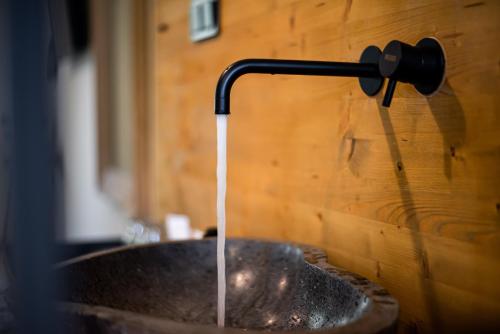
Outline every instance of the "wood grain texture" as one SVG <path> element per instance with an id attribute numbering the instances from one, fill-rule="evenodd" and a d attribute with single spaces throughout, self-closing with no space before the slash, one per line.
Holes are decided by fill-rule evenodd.
<path id="1" fill-rule="evenodd" d="M 443 43 L 447 54 L 447 80 L 442 90 L 431 98 L 422 97 L 409 85 L 399 84 L 390 111 L 379 107 L 381 97 L 367 98 L 360 89 L 357 80 L 350 78 L 298 77 L 251 75 L 241 78 L 233 88 L 228 134 L 228 235 L 262 237 L 307 243 L 326 248 L 332 263 L 364 275 L 388 288 L 401 302 L 401 333 L 480 331 L 500 327 L 500 120 L 498 108 L 500 104 L 500 1 L 323 1 L 303 0 L 221 1 L 221 36 L 195 45 L 188 38 L 188 4 L 183 0 L 157 0 L 155 7 L 155 93 L 153 127 L 151 214 L 159 223 L 167 212 L 187 213 L 199 229 L 215 225 L 215 120 L 212 109 L 215 85 L 222 70 L 235 60 L 252 57 L 356 61 L 364 48 L 372 44 L 383 48 L 392 38 L 413 43 L 426 36 L 435 36 Z"/>

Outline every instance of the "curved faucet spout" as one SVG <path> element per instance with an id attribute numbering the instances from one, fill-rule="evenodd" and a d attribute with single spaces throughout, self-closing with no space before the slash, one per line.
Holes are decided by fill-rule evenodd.
<path id="1" fill-rule="evenodd" d="M 242 75 L 251 73 L 270 74 L 298 75 L 319 76 L 359 77 L 362 78 L 381 78 L 380 72 L 377 64 L 365 63 L 334 62 L 318 61 L 284 60 L 262 59 L 246 59 L 235 62 L 227 68 L 220 77 L 217 84 L 215 102 L 215 114 L 230 114 L 230 94 L 233 83 Z"/>

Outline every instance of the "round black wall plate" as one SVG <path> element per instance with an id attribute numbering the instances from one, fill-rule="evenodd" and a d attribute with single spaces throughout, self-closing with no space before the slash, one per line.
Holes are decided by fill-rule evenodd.
<path id="1" fill-rule="evenodd" d="M 425 74 L 425 81 L 415 84 L 414 86 L 417 90 L 420 93 L 427 96 L 432 95 L 439 90 L 442 85 L 444 81 L 445 75 L 445 69 L 446 63 L 444 51 L 440 43 L 436 39 L 432 38 L 424 38 L 417 43 L 416 47 L 423 50 L 427 54 L 431 56 L 427 59 L 431 59 L 432 67 L 432 71 Z"/>
<path id="2" fill-rule="evenodd" d="M 360 77 L 359 81 L 361 88 L 366 95 L 371 96 L 375 96 L 381 89 L 383 85 L 384 81 L 384 77 L 376 78 L 364 78 Z M 360 63 L 369 63 L 376 64 L 378 67 L 380 57 L 382 53 L 378 47 L 374 46 L 368 46 L 363 52 L 360 58 Z"/>

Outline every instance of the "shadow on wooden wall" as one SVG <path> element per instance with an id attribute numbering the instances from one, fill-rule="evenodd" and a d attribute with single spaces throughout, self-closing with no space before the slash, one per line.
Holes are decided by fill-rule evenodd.
<path id="1" fill-rule="evenodd" d="M 420 284 L 422 288 L 426 292 L 423 298 L 426 304 L 431 327 L 440 331 L 440 317 L 439 306 L 434 297 L 435 293 L 432 285 L 428 283 L 429 273 L 428 262 L 422 239 L 420 233 L 420 229 L 418 213 L 416 206 L 412 197 L 410 186 L 403 162 L 401 151 L 398 145 L 398 141 L 395 135 L 395 131 L 389 115 L 390 111 L 388 108 L 381 107 L 382 97 L 378 95 L 378 109 L 384 130 L 386 139 L 390 152 L 394 168 L 394 173 L 397 180 L 401 198 L 401 202 L 405 205 L 405 217 L 404 219 L 405 227 L 411 231 L 411 235 L 414 251 L 419 256 L 421 269 L 424 275 L 420 277 Z M 403 325 L 407 327 L 413 327 L 418 330 L 418 323 L 409 322 Z M 404 332 L 411 332 L 411 328 L 406 328 Z"/>
<path id="2" fill-rule="evenodd" d="M 461 159 L 457 154 L 464 142 L 466 133 L 466 123 L 463 109 L 454 91 L 446 79 L 440 90 L 438 95 L 428 98 L 427 99 L 431 111 L 443 137 L 443 146 L 444 176 L 445 174 L 449 181 L 452 177 L 452 159 Z"/>

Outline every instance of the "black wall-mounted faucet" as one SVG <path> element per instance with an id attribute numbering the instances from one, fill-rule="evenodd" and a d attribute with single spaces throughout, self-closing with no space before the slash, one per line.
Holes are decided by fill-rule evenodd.
<path id="1" fill-rule="evenodd" d="M 444 54 L 438 42 L 430 38 L 425 38 L 414 47 L 398 41 L 393 41 L 388 44 L 382 53 L 377 46 L 369 46 L 363 51 L 359 63 L 291 60 L 257 59 L 247 59 L 238 61 L 229 66 L 222 74 L 217 84 L 215 102 L 215 114 L 230 114 L 230 94 L 233 83 L 242 75 L 251 73 L 320 76 L 358 77 L 362 90 L 369 96 L 375 96 L 382 88 L 385 76 L 390 79 L 383 102 L 384 106 L 389 107 L 397 81 L 405 82 L 414 84 L 418 91 L 425 95 L 431 94 L 439 88 L 444 76 Z"/>
<path id="2" fill-rule="evenodd" d="M 392 41 L 385 47 L 379 62 L 380 75 L 390 79 L 384 97 L 382 105 L 389 108 L 397 81 L 401 82 L 413 84 L 417 91 L 424 95 L 431 95 L 439 89 L 444 81 L 445 71 L 445 58 L 443 49 L 437 40 L 433 38 L 424 38 L 417 43 L 415 47 L 396 40 Z"/>
<path id="3" fill-rule="evenodd" d="M 236 62 L 229 66 L 222 74 L 218 82 L 216 90 L 215 111 L 216 114 L 230 114 L 230 94 L 232 85 L 240 76 L 250 73 L 273 74 L 320 76 L 356 77 L 371 78 L 380 82 L 380 87 L 384 81 L 380 75 L 377 62 L 369 63 L 326 62 L 322 61 L 279 60 L 267 59 L 245 59 Z"/>

